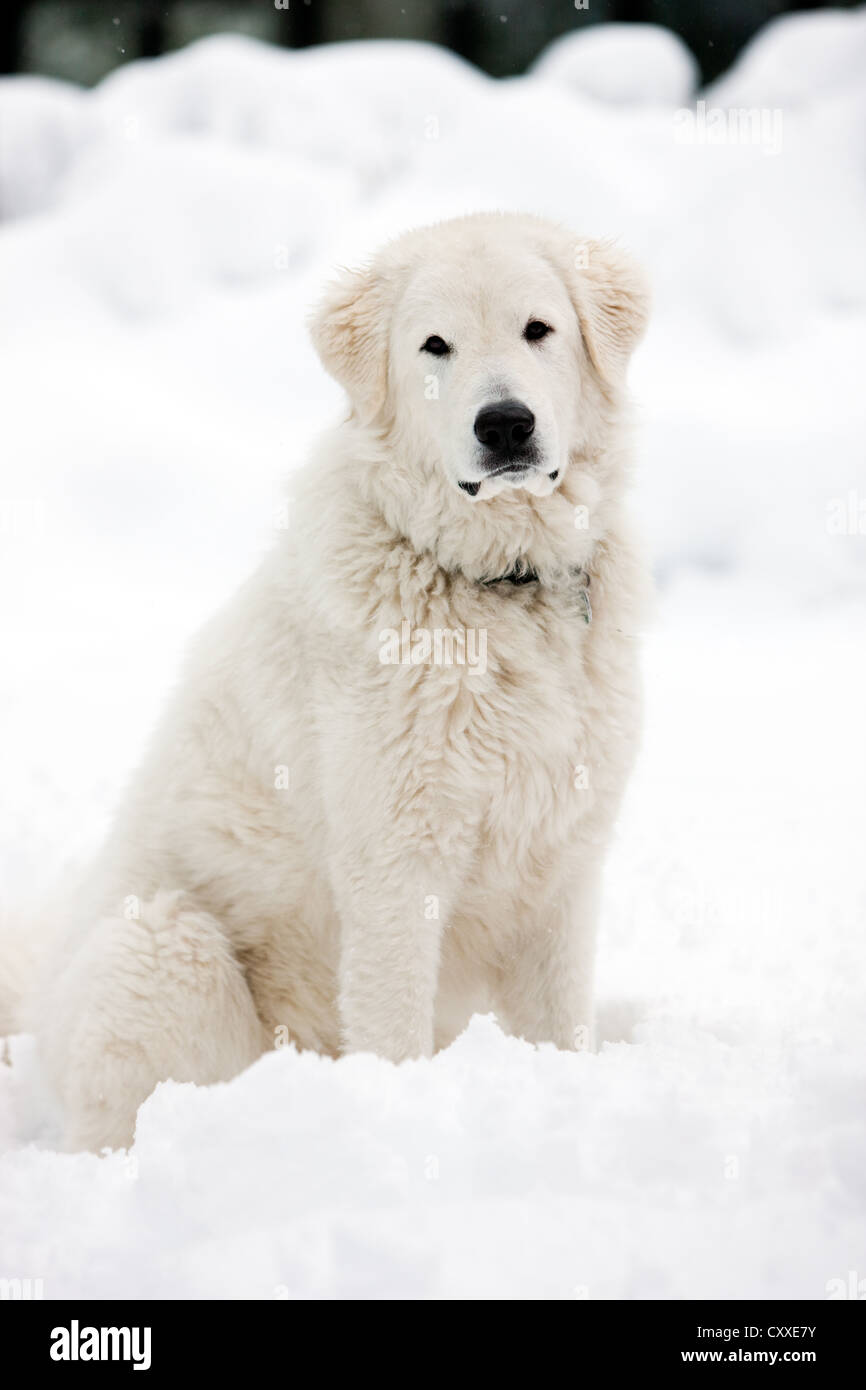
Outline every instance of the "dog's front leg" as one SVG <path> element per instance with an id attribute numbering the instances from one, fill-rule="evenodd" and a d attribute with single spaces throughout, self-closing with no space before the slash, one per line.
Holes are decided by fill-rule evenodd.
<path id="1" fill-rule="evenodd" d="M 334 867 L 333 881 L 341 920 L 341 944 L 339 1010 L 345 1051 L 370 1051 L 395 1062 L 408 1058 L 432 1055 L 434 1005 L 438 979 L 441 935 L 450 897 L 437 876 L 419 864 L 396 861 L 386 864 L 381 856 L 372 857 L 368 854 Z"/>
<path id="2" fill-rule="evenodd" d="M 562 1050 L 586 1050 L 592 1048 L 594 1019 L 593 992 L 596 928 L 600 890 L 600 868 L 592 864 L 576 879 L 565 882 L 536 907 L 529 910 L 502 972 L 499 1004 L 507 1030 L 532 1042 L 552 1042 Z"/>

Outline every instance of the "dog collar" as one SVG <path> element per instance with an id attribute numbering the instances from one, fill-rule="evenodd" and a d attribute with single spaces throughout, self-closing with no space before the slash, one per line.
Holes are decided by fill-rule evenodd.
<path id="1" fill-rule="evenodd" d="M 540 582 L 538 572 L 516 565 L 501 576 L 480 581 L 486 588 L 505 583 L 516 585 L 522 585 Z M 589 590 L 590 576 L 586 570 L 577 567 L 570 570 L 571 577 L 579 581 L 578 596 L 584 620 L 588 626 L 592 620 L 592 609 Z"/>
<path id="2" fill-rule="evenodd" d="M 520 568 L 515 566 L 506 573 L 495 578 L 481 581 L 485 586 L 491 586 L 500 583 L 509 583 L 519 585 L 535 582 L 539 582 L 539 575 L 533 570 Z"/>

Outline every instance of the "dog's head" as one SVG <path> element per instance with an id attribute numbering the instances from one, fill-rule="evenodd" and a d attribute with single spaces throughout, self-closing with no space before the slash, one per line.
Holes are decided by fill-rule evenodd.
<path id="1" fill-rule="evenodd" d="M 347 390 L 355 417 L 431 469 L 439 469 L 469 505 L 511 488 L 542 495 L 557 489 L 574 454 L 587 447 L 590 419 L 604 402 L 616 399 L 631 352 L 644 328 L 648 301 L 641 277 L 630 259 L 611 245 L 577 238 L 541 219 L 515 214 L 482 214 L 411 232 L 385 248 L 366 269 L 345 273 L 328 291 L 312 322 L 312 337 L 325 367 Z"/>

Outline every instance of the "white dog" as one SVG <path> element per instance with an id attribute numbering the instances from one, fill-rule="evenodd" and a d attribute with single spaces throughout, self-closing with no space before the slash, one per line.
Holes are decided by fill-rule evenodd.
<path id="1" fill-rule="evenodd" d="M 628 460 L 623 428 L 625 365 L 646 321 L 646 295 L 636 270 L 620 252 L 525 215 L 479 215 L 412 232 L 387 247 L 366 270 L 342 275 L 313 317 L 312 337 L 325 366 L 349 393 L 351 417 L 325 438 L 298 482 L 289 530 L 231 604 L 197 637 L 182 681 L 98 863 L 54 947 L 30 1017 L 63 1112 L 68 1148 L 122 1146 L 132 1141 L 137 1107 L 162 1078 L 208 1083 L 229 1078 L 281 1040 L 330 1054 L 366 1049 L 393 1060 L 427 1056 L 453 1039 L 474 1011 L 493 1009 L 505 1027 L 527 1039 L 580 1049 L 589 1043 L 594 939 L 603 857 L 635 749 L 639 718 L 636 635 L 645 579 L 622 512 Z"/>

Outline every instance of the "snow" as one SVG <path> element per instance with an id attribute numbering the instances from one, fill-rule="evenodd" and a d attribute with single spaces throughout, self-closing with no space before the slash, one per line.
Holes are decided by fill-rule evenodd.
<path id="1" fill-rule="evenodd" d="M 722 75 L 707 94 L 714 100 L 730 106 L 773 105 L 813 105 L 847 88 L 862 91 L 864 64 L 866 60 L 866 10 L 861 5 L 854 10 L 832 9 L 816 13 L 783 15 L 771 21 L 755 36 L 731 71 Z"/>
<path id="2" fill-rule="evenodd" d="M 677 140 L 676 106 L 689 101 L 692 65 L 673 36 L 612 26 L 559 41 L 527 77 L 495 83 L 449 55 L 417 44 L 369 43 L 291 53 L 224 37 L 116 73 L 90 93 L 36 78 L 0 81 L 0 276 L 5 445 L 0 482 L 0 616 L 5 658 L 0 686 L 0 909 L 10 923 L 36 918 L 97 843 L 173 678 L 187 636 L 252 567 L 272 533 L 281 483 L 341 402 L 311 354 L 303 322 L 324 275 L 411 224 L 484 206 L 525 207 L 630 245 L 649 265 L 656 317 L 633 366 L 640 450 L 635 502 L 660 575 L 658 617 L 646 643 L 647 736 L 609 867 L 599 978 L 601 1049 L 592 1057 L 531 1048 L 479 1017 L 446 1054 L 397 1068 L 367 1056 L 334 1061 L 278 1050 L 225 1087 L 161 1086 L 142 1108 L 133 1151 L 104 1158 L 61 1155 L 28 1037 L 12 1041 L 12 1067 L 0 1066 L 0 1277 L 43 1278 L 47 1297 L 816 1297 L 862 1262 L 866 1204 L 863 791 L 866 774 L 866 463 L 863 97 L 852 76 L 864 11 L 799 16 L 770 25 L 705 101 L 782 109 L 781 148 L 729 138 L 718 146 Z"/>
<path id="3" fill-rule="evenodd" d="M 694 55 L 677 35 L 655 24 L 610 23 L 594 25 L 564 36 L 550 44 L 532 66 L 533 75 L 541 79 L 554 82 L 599 101 L 619 105 L 680 105 L 693 99 L 701 73 Z"/>

